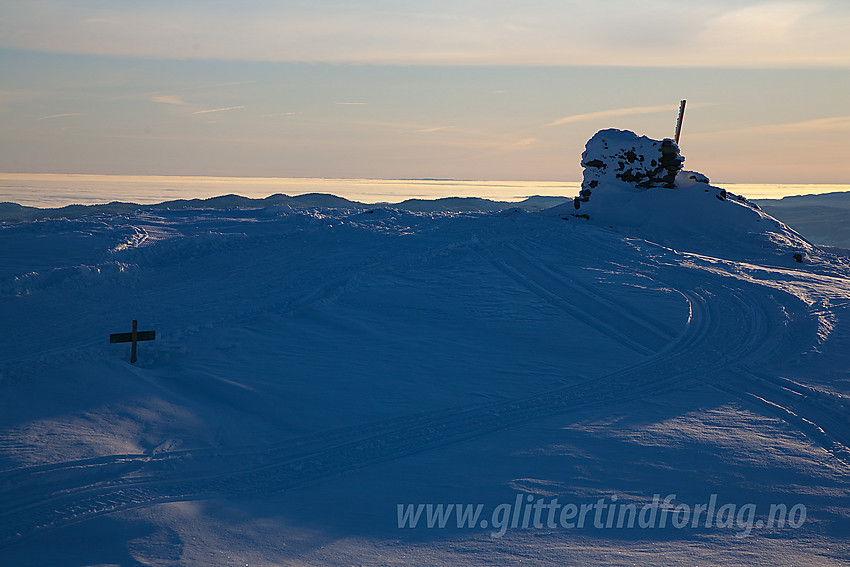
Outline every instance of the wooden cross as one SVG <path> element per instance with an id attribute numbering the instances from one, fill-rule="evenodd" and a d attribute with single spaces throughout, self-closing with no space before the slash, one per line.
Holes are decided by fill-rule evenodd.
<path id="1" fill-rule="evenodd" d="M 129 333 L 110 334 L 110 343 L 117 343 L 132 342 L 130 363 L 135 363 L 137 359 L 137 341 L 155 340 L 155 330 L 145 331 L 137 331 L 137 320 L 132 320 L 132 331 Z"/>

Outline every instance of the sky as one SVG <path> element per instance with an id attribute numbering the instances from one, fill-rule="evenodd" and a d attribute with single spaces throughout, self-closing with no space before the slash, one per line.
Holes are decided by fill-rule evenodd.
<path id="1" fill-rule="evenodd" d="M 688 168 L 702 172 L 718 183 L 850 183 L 850 19 L 850 2 L 839 0 L 765 2 L 742 0 L 555 0 L 502 1 L 314 0 L 306 1 L 126 0 L 94 1 L 0 0 L 0 172 L 412 179 L 421 178 L 576 181 L 581 178 L 580 158 L 586 141 L 601 128 L 627 129 L 655 138 L 672 137 L 680 99 L 688 100 L 680 147 Z"/>

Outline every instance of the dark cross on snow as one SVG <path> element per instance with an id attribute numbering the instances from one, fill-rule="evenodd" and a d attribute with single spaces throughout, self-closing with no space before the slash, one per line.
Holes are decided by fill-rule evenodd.
<path id="1" fill-rule="evenodd" d="M 132 320 L 132 332 L 126 333 L 110 334 L 110 343 L 117 343 L 132 342 L 130 363 L 135 363 L 137 359 L 137 341 L 155 340 L 155 330 L 143 331 L 138 331 L 137 326 L 137 320 Z"/>

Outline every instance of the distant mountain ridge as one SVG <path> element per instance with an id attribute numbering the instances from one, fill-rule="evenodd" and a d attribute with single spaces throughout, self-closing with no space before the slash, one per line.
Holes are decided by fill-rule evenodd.
<path id="1" fill-rule="evenodd" d="M 6 202 L 0 204 L 0 222 L 18 222 L 54 218 L 71 218 L 101 214 L 128 214 L 140 210 L 258 208 L 287 205 L 296 208 L 345 208 L 366 210 L 378 207 L 386 207 L 415 212 L 495 212 L 510 208 L 517 208 L 531 212 L 547 209 L 572 200 L 567 197 L 532 196 L 518 202 L 497 201 L 473 197 L 452 197 L 436 199 L 408 199 L 399 203 L 363 203 L 324 193 L 310 193 L 294 196 L 277 194 L 261 199 L 255 199 L 232 194 L 203 199 L 182 199 L 147 205 L 117 201 L 106 204 L 90 205 L 71 205 L 58 208 L 38 208 Z M 826 194 L 793 196 L 776 199 L 753 200 L 767 213 L 797 230 L 813 243 L 850 249 L 850 192 L 835 192 Z"/>
<path id="2" fill-rule="evenodd" d="M 777 200 L 760 200 L 756 201 L 764 211 L 792 227 L 814 243 L 821 245 L 850 248 L 850 192 L 836 192 L 817 195 L 806 195 L 785 197 Z"/>
<path id="3" fill-rule="evenodd" d="M 89 205 L 70 205 L 58 208 L 42 208 L 26 206 L 8 202 L 0 203 L 0 221 L 16 222 L 65 217 L 69 218 L 100 214 L 126 214 L 138 211 L 156 210 L 258 208 L 286 205 L 296 208 L 334 208 L 367 209 L 378 207 L 386 207 L 415 212 L 494 212 L 510 208 L 518 208 L 531 212 L 546 209 L 570 200 L 568 197 L 550 196 L 531 196 L 519 202 L 496 201 L 474 197 L 451 197 L 435 199 L 408 199 L 399 203 L 363 203 L 324 193 L 309 193 L 295 196 L 277 194 L 261 199 L 255 199 L 231 194 L 204 199 L 182 199 L 147 205 L 116 201 L 105 204 Z"/>

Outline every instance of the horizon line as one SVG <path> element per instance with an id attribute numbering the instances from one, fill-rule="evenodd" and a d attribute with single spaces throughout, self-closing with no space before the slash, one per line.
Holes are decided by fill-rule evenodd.
<path id="1" fill-rule="evenodd" d="M 570 184 L 581 183 L 581 180 L 546 179 L 524 179 L 447 178 L 417 177 L 361 177 L 279 176 L 257 175 L 222 175 L 200 174 L 122 173 L 78 173 L 32 172 L 6 172 L 0 171 L 0 176 L 40 176 L 63 177 L 112 177 L 189 178 L 232 180 L 320 180 L 335 181 L 420 182 L 491 183 L 561 183 Z M 849 181 L 833 182 L 781 181 L 783 182 L 719 181 L 711 180 L 709 184 L 740 185 L 757 185 L 790 186 L 800 185 L 813 186 L 850 186 Z"/>

